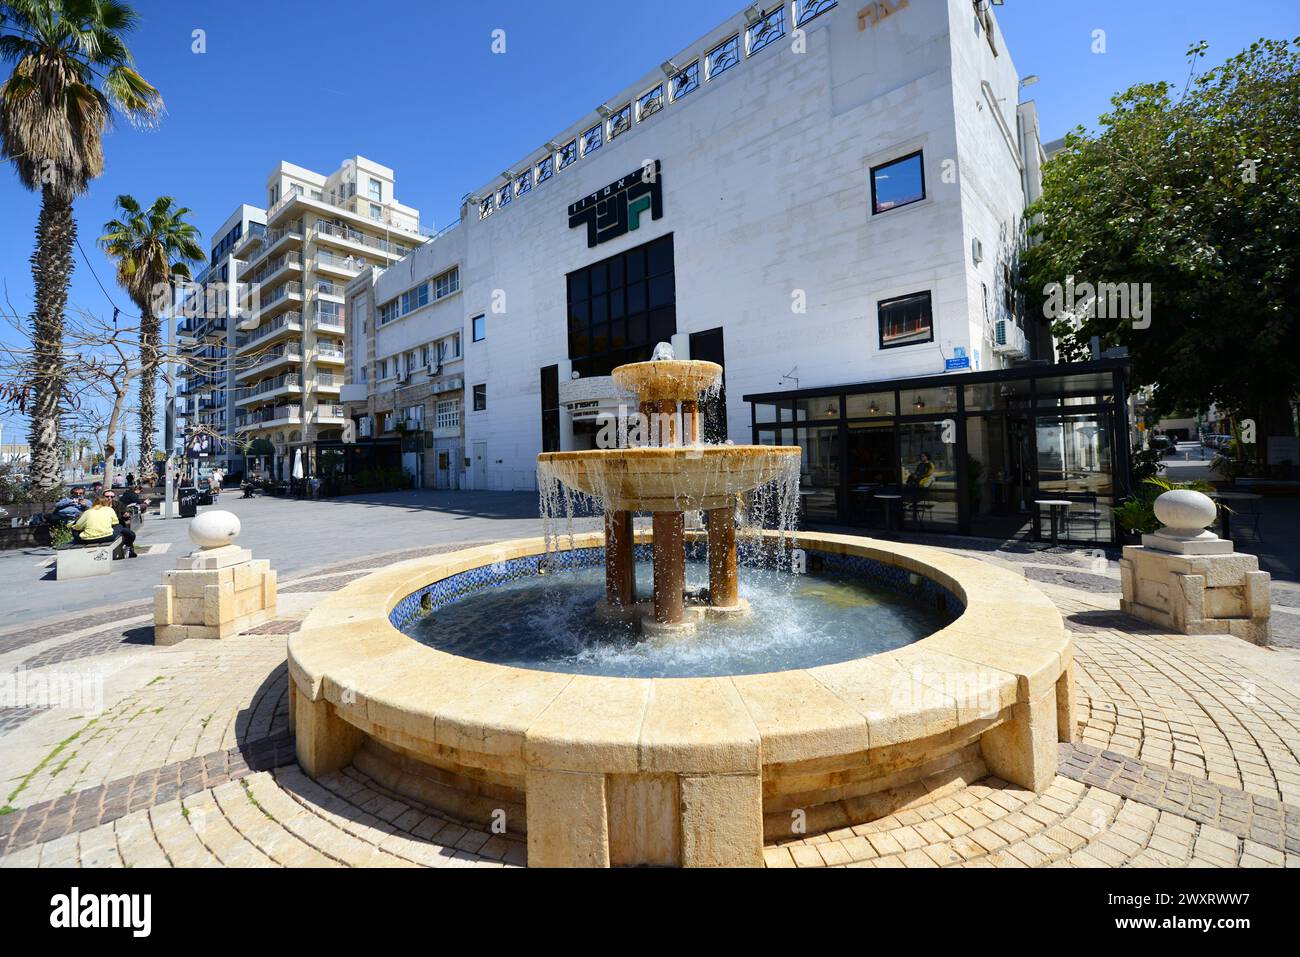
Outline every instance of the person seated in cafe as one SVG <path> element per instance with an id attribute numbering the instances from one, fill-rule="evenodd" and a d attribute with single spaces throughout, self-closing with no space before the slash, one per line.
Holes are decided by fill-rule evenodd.
<path id="1" fill-rule="evenodd" d="M 134 547 L 136 537 L 134 532 L 120 521 L 120 517 L 114 506 L 114 494 L 110 492 L 97 498 L 94 505 L 81 514 L 72 527 L 74 544 L 86 546 L 93 545 L 111 545 L 120 538 L 126 550 L 127 557 L 133 558 L 137 557 Z"/>
<path id="2" fill-rule="evenodd" d="M 91 502 L 86 498 L 84 486 L 76 486 L 71 489 L 69 495 L 57 501 L 54 508 L 53 519 L 55 523 L 64 524 L 74 522 L 91 506 Z"/>
<path id="3" fill-rule="evenodd" d="M 906 480 L 907 493 L 913 506 L 918 503 L 924 490 L 929 488 L 934 479 L 935 467 L 928 454 L 922 451 L 918 464 Z"/>

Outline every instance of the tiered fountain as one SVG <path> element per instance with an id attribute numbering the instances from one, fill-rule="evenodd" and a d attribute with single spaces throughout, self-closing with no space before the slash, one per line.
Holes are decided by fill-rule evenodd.
<path id="1" fill-rule="evenodd" d="M 673 359 L 670 347 L 660 343 L 651 361 L 620 366 L 612 374 L 619 388 L 636 397 L 641 435 L 649 444 L 630 447 L 625 417 L 620 417 L 617 448 L 539 454 L 538 471 L 544 513 L 552 519 L 558 511 L 572 512 L 572 500 L 563 501 L 559 485 L 587 496 L 604 509 L 606 601 L 609 611 L 639 616 L 644 633 L 691 631 L 698 617 L 741 614 L 748 606 L 738 595 L 736 530 L 738 497 L 770 484 L 776 487 L 783 526 L 793 525 L 799 472 L 800 448 L 702 443 L 700 397 L 717 393 L 723 367 L 708 361 Z M 698 510 L 704 512 L 707 529 L 709 566 L 707 601 L 685 590 L 685 512 Z M 635 593 L 633 513 L 653 513 L 653 610 L 639 606 Z"/>
<path id="2" fill-rule="evenodd" d="M 1056 776 L 1057 742 L 1075 735 L 1070 638 L 1051 600 L 1005 569 L 922 546 L 822 533 L 799 533 L 800 562 L 749 566 L 748 555 L 787 554 L 797 499 L 799 448 L 702 444 L 699 397 L 717 387 L 722 369 L 713 363 L 675 360 L 661 347 L 652 361 L 615 369 L 614 380 L 638 398 L 637 441 L 621 426 L 616 447 L 542 454 L 537 468 L 548 535 L 396 563 L 349 585 L 317 606 L 289 642 L 291 720 L 300 765 L 313 777 L 353 764 L 382 785 L 452 815 L 527 837 L 529 865 L 761 865 L 765 843 L 868 822 L 933 793 L 947 793 L 989 774 L 1039 792 Z M 687 552 L 699 552 L 699 536 L 686 533 L 688 512 L 706 516 L 708 588 L 687 589 Z M 598 503 L 604 530 L 574 532 L 584 496 Z M 637 555 L 652 562 L 653 601 L 637 601 Z M 737 582 L 738 528 L 752 535 L 753 549 L 740 542 L 747 575 Z M 652 513 L 652 535 L 634 531 L 635 512 Z M 605 616 L 591 613 L 604 566 Z M 782 528 L 765 531 L 752 520 L 774 515 Z M 567 543 L 553 529 L 560 515 L 570 521 Z"/>

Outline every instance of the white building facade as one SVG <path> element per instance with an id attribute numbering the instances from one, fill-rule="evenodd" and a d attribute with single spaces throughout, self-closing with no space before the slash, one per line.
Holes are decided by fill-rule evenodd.
<path id="1" fill-rule="evenodd" d="M 372 280 L 349 287 L 387 317 L 353 343 L 345 393 L 349 413 L 373 439 L 385 436 L 381 412 L 409 407 L 397 392 L 445 376 L 463 388 L 459 488 L 534 489 L 537 452 L 592 446 L 600 414 L 616 410 L 620 400 L 607 374 L 615 365 L 648 358 L 657 341 L 671 341 L 678 357 L 706 358 L 725 364 L 725 405 L 711 410 L 711 438 L 750 441 L 751 410 L 742 395 L 821 385 L 998 369 L 1033 353 L 1012 288 L 1025 206 L 1037 193 L 1042 153 L 1031 105 L 1019 105 L 1020 79 L 985 0 L 896 0 L 859 6 L 822 0 L 800 0 L 737 14 L 477 189 L 463 206 L 462 223 Z M 391 365 L 455 331 L 462 331 L 462 356 L 437 374 L 399 382 Z M 456 290 L 405 310 L 400 296 L 454 270 Z"/>

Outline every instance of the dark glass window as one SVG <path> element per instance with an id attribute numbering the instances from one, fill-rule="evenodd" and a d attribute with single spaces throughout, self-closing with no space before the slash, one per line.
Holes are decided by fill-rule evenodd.
<path id="1" fill-rule="evenodd" d="M 558 365 L 551 365 L 540 369 L 542 444 L 542 452 L 560 451 L 560 414 Z"/>
<path id="2" fill-rule="evenodd" d="M 880 349 L 891 348 L 934 341 L 930 291 L 878 302 Z"/>
<path id="3" fill-rule="evenodd" d="M 619 364 L 648 360 L 655 344 L 670 339 L 676 332 L 674 257 L 672 235 L 668 235 L 567 275 L 569 357 L 580 377 L 607 375 Z"/>
<path id="4" fill-rule="evenodd" d="M 478 384 L 473 386 L 472 394 L 473 408 L 474 411 L 482 411 L 486 409 L 487 401 L 486 384 Z"/>
<path id="5" fill-rule="evenodd" d="M 922 153 L 918 152 L 871 169 L 872 212 L 877 214 L 922 200 L 926 196 Z"/>

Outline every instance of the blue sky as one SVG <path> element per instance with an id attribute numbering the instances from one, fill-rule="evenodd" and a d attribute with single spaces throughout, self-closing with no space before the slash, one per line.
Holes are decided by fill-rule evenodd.
<path id="1" fill-rule="evenodd" d="M 457 215 L 459 198 L 744 6 L 743 0 L 663 0 L 648 17 L 645 0 L 570 0 L 545 4 L 515 0 L 371 0 L 366 5 L 332 0 L 134 0 L 142 23 L 132 42 L 141 72 L 163 92 L 169 114 L 159 129 L 142 133 L 122 124 L 105 139 L 106 173 L 76 205 L 82 245 L 115 302 L 126 308 L 126 297 L 112 285 L 112 270 L 94 243 L 118 193 L 130 192 L 143 202 L 168 193 L 190 208 L 205 240 L 239 202 L 262 203 L 266 173 L 280 158 L 324 172 L 358 153 L 396 169 L 398 200 L 421 209 L 425 224 L 443 226 Z M 1038 74 L 1042 81 L 1025 93 L 1038 102 L 1045 140 L 1105 113 L 1112 95 L 1141 80 L 1186 80 L 1186 47 L 1204 38 L 1212 45 L 1203 70 L 1262 36 L 1278 38 L 1300 35 L 1300 5 L 1293 0 L 1009 0 L 996 11 L 1020 75 Z M 22 311 L 31 307 L 29 264 L 39 198 L 23 190 L 12 173 L 0 173 L 0 277 L 4 295 Z M 89 269 L 78 259 L 69 305 L 112 312 Z M 491 53 L 492 30 L 506 30 L 506 55 Z M 191 52 L 194 29 L 206 30 L 207 53 Z M 1095 29 L 1106 31 L 1106 54 L 1091 52 Z M 23 422 L 4 421 L 7 442 Z M 840 0 L 855 11 L 863 0 Z"/>

